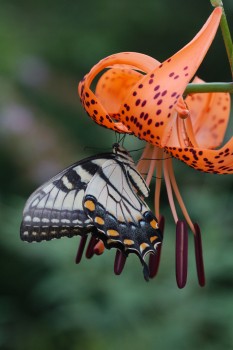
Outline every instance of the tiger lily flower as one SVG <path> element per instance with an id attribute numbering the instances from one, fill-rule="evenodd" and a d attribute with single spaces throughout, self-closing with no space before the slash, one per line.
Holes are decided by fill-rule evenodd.
<path id="1" fill-rule="evenodd" d="M 233 173 L 233 137 L 228 141 L 226 145 L 219 149 L 215 149 L 221 144 L 224 137 L 229 117 L 230 107 L 230 97 L 228 93 L 217 93 L 193 94 L 184 99 L 183 95 L 187 85 L 194 76 L 214 38 L 222 15 L 221 7 L 215 8 L 207 21 L 195 37 L 185 46 L 171 57 L 162 63 L 144 54 L 129 52 L 114 54 L 102 60 L 93 67 L 80 83 L 78 89 L 81 101 L 88 115 L 99 125 L 121 133 L 132 134 L 148 142 L 138 165 L 138 170 L 148 175 L 146 181 L 149 186 L 155 168 L 156 172 L 155 207 L 156 216 L 160 218 L 159 203 L 162 170 L 163 171 L 169 200 L 173 216 L 177 226 L 177 247 L 176 270 L 178 287 L 183 288 L 186 282 L 187 268 L 187 236 L 186 221 L 194 234 L 197 269 L 200 286 L 204 284 L 204 275 L 199 226 L 191 221 L 182 199 L 176 182 L 172 165 L 172 157 L 176 158 L 197 170 L 210 173 L 227 174 Z M 175 207 L 173 191 L 184 215 L 185 221 L 179 220 Z M 96 76 L 104 70 L 96 85 L 95 92 L 91 90 L 91 85 Z M 151 277 L 155 276 L 153 265 L 159 263 L 153 257 L 151 264 Z M 194 82 L 200 82 L 199 78 L 195 78 Z"/>

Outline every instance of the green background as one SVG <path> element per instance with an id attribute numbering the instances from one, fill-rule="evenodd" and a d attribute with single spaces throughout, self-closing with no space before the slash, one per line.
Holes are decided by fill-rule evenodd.
<path id="1" fill-rule="evenodd" d="M 135 51 L 146 53 L 161 61 L 165 60 L 192 39 L 208 17 L 212 9 L 208 1 L 200 0 L 147 0 L 140 2 L 136 0 L 117 1 L 105 0 L 68 1 L 64 0 L 31 1 L 27 0 L 0 0 L 0 220 L 0 348 L 5 350 L 80 349 L 95 350 L 114 349 L 212 349 L 233 349 L 233 234 L 232 197 L 233 185 L 232 176 L 218 176 L 199 173 L 174 160 L 177 181 L 192 218 L 200 224 L 202 231 L 207 283 L 205 289 L 198 286 L 195 268 L 193 241 L 191 234 L 189 241 L 189 273 L 187 287 L 180 291 L 176 286 L 174 268 L 174 254 L 175 228 L 168 205 L 166 193 L 163 187 L 161 209 L 166 218 L 166 226 L 161 265 L 158 277 L 148 283 L 144 281 L 140 264 L 137 257 L 131 255 L 121 276 L 113 275 L 114 251 L 107 251 L 103 256 L 83 261 L 77 267 L 74 263 L 79 238 L 65 239 L 37 244 L 27 244 L 19 240 L 19 229 L 22 212 L 26 199 L 35 188 L 67 165 L 89 155 L 98 153 L 100 148 L 109 148 L 115 140 L 115 134 L 96 125 L 87 117 L 81 106 L 76 92 L 78 82 L 98 60 L 114 52 Z M 231 76 L 221 36 L 220 31 L 197 74 L 206 81 L 230 81 Z M 233 33 L 233 0 L 224 0 L 225 7 Z M 128 137 L 125 144 L 129 150 L 141 147 L 143 143 L 132 137 Z M 226 139 L 233 133 L 231 122 Z"/>

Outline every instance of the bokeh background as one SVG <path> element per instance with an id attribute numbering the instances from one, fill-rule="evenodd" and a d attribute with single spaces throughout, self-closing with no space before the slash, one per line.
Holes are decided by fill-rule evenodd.
<path id="1" fill-rule="evenodd" d="M 74 263 L 79 238 L 65 239 L 37 244 L 27 244 L 19 240 L 19 229 L 23 207 L 28 196 L 36 187 L 66 166 L 86 156 L 100 152 L 99 148 L 106 150 L 116 141 L 114 133 L 99 127 L 90 120 L 83 111 L 76 93 L 78 82 L 98 60 L 114 52 L 127 51 L 143 52 L 163 61 L 183 46 L 195 35 L 211 12 L 211 6 L 208 0 L 146 0 L 141 2 L 137 0 L 88 0 L 84 1 L 50 0 L 31 1 L 27 0 L 0 0 L 0 226 L 0 348 L 6 350 L 60 350 L 150 349 L 233 349 L 233 217 L 232 212 L 233 176 L 218 176 L 199 173 L 175 161 L 177 180 L 191 215 L 202 227 L 204 255 L 207 280 L 205 289 L 198 286 L 195 268 L 193 241 L 191 234 L 189 241 L 189 276 L 186 288 L 180 290 L 176 287 L 174 268 L 174 238 L 175 228 L 169 209 L 165 190 L 162 197 L 162 212 L 166 217 L 166 228 L 159 276 L 148 283 L 144 281 L 140 264 L 136 257 L 131 255 L 121 276 L 113 275 L 114 251 L 107 251 L 103 256 L 83 261 L 78 267 Z M 207 81 L 230 81 L 231 76 L 220 32 L 197 74 Z M 233 0 L 224 1 L 230 25 L 233 33 Z M 143 143 L 129 136 L 124 143 L 129 150 L 141 147 Z M 231 123 L 226 140 L 233 133 Z"/>

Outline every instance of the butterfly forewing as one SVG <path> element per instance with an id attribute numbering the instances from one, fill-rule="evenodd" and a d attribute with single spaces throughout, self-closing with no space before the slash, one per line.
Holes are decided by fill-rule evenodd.
<path id="1" fill-rule="evenodd" d="M 84 211 L 82 206 L 84 193 L 88 183 L 93 176 L 98 170 L 105 159 L 103 158 L 90 157 L 67 168 L 43 185 L 31 195 L 26 204 L 23 215 L 23 220 L 21 226 L 20 232 L 22 240 L 33 241 L 49 240 L 53 238 L 58 238 L 64 236 L 72 236 L 89 232 L 93 226 L 90 220 Z"/>

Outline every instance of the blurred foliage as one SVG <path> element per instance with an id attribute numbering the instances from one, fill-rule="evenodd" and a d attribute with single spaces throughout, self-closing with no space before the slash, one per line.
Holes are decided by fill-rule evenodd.
<path id="1" fill-rule="evenodd" d="M 119 1 L 93 0 L 82 1 L 52 0 L 31 1 L 27 0 L 1 0 L 0 23 L 0 159 L 1 163 L 0 184 L 0 253 L 1 275 L 0 298 L 0 348 L 5 350 L 78 349 L 94 350 L 113 349 L 155 349 L 168 350 L 176 347 L 181 350 L 201 348 L 215 350 L 233 348 L 233 257 L 233 228 L 232 205 L 233 182 L 231 176 L 217 176 L 198 173 L 176 161 L 176 171 L 178 182 L 192 217 L 197 219 L 202 228 L 207 280 L 206 288 L 200 288 L 197 283 L 194 260 L 192 236 L 190 234 L 189 277 L 187 287 L 181 291 L 176 287 L 174 269 L 174 227 L 164 191 L 162 205 L 163 213 L 166 217 L 166 228 L 159 276 L 149 283 L 144 283 L 140 263 L 136 257 L 130 256 L 123 274 L 119 277 L 113 275 L 114 251 L 107 251 L 103 256 L 85 260 L 77 267 L 74 262 L 78 238 L 60 240 L 32 245 L 27 245 L 19 240 L 19 229 L 22 210 L 27 197 L 33 189 L 65 166 L 86 156 L 98 152 L 98 148 L 109 148 L 115 140 L 114 134 L 97 126 L 87 118 L 76 95 L 77 83 L 98 60 L 113 52 L 128 51 L 143 52 L 163 61 L 184 45 L 195 35 L 210 13 L 211 7 L 208 0 Z M 230 72 L 220 33 L 219 33 L 198 73 L 206 81 L 230 81 Z M 230 21 L 233 15 L 233 0 L 224 0 L 225 8 Z M 127 138 L 126 143 L 128 149 L 141 147 L 142 143 L 133 138 Z M 233 133 L 230 128 L 228 137 Z"/>

